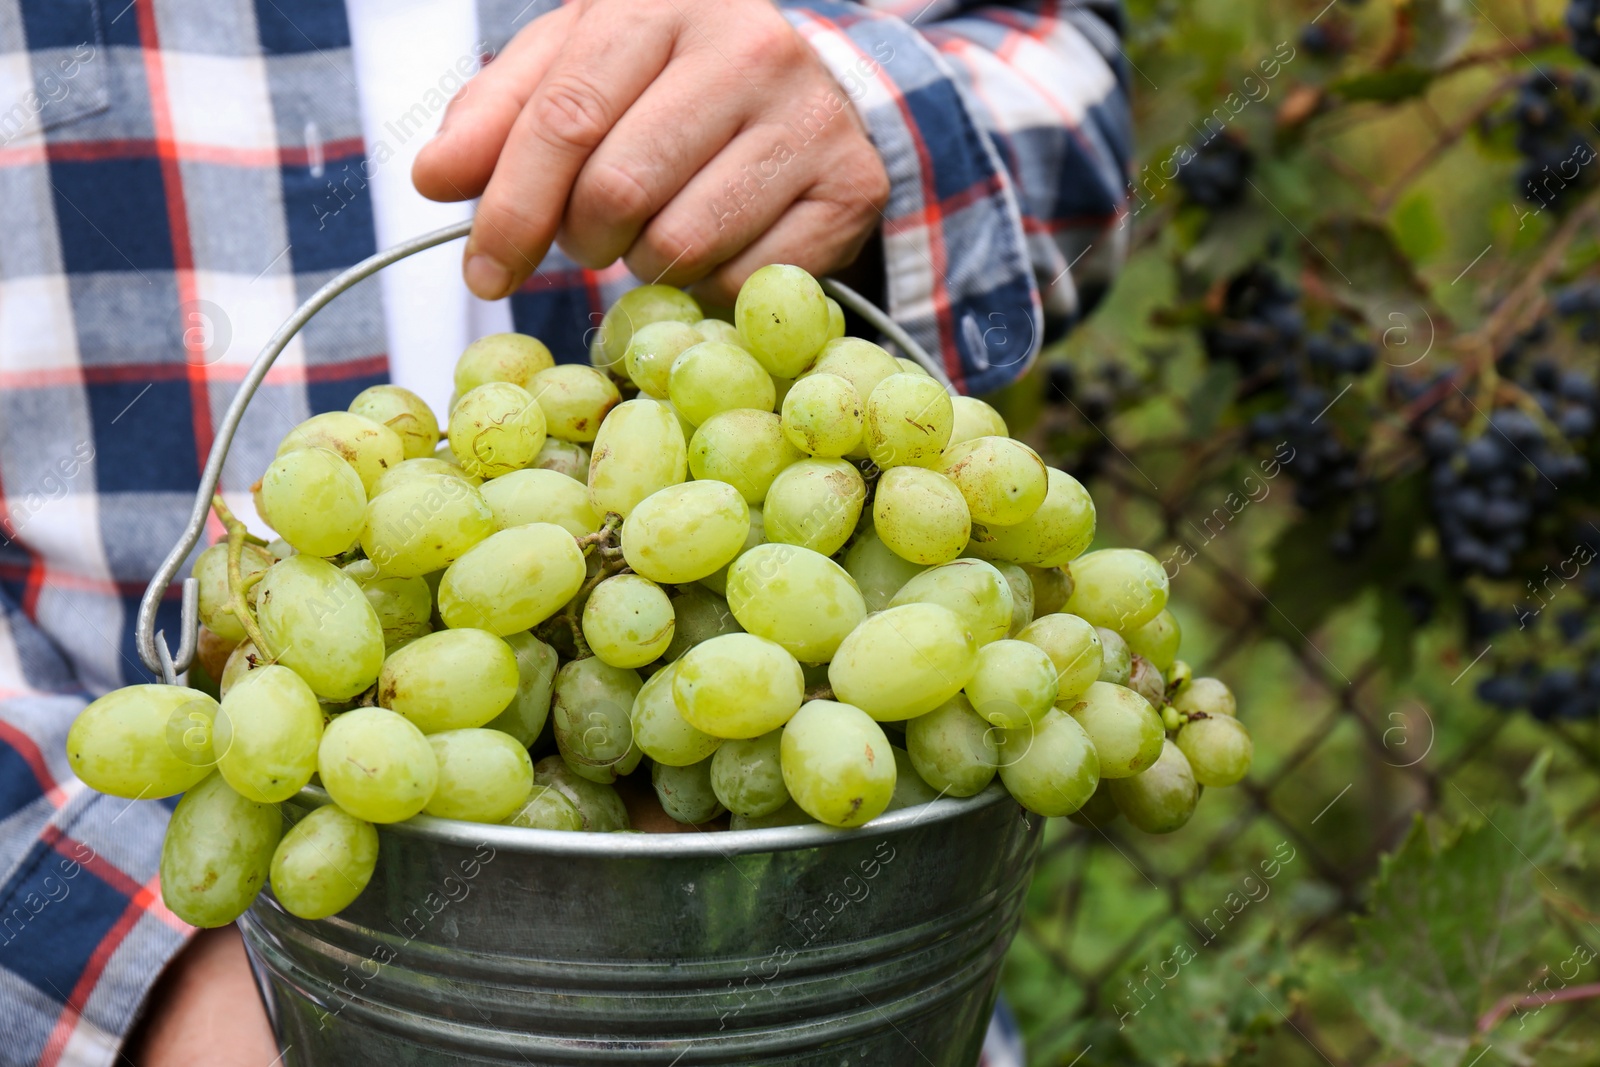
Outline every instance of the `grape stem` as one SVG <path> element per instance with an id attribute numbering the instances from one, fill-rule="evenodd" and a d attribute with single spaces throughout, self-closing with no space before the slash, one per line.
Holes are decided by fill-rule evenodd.
<path id="1" fill-rule="evenodd" d="M 575 539 L 586 556 L 593 550 L 600 556 L 600 565 L 594 574 L 587 579 L 559 617 L 571 632 L 578 660 L 593 655 L 583 635 L 578 605 L 586 602 L 588 597 L 601 582 L 619 573 L 630 572 L 618 543 L 623 517 L 615 512 L 608 512 L 600 530 Z"/>
<path id="2" fill-rule="evenodd" d="M 260 630 L 246 597 L 247 590 L 262 578 L 261 574 L 254 575 L 248 583 L 242 575 L 242 554 L 246 540 L 265 545 L 259 538 L 252 538 L 243 523 L 235 517 L 219 492 L 213 496 L 213 510 L 227 531 L 228 565 L 227 569 L 231 608 L 258 652 L 267 663 L 276 659 Z"/>
<path id="3" fill-rule="evenodd" d="M 830 685 L 823 685 L 807 691 L 804 694 L 804 700 L 808 702 L 814 700 L 835 700 L 835 693 Z"/>
<path id="4" fill-rule="evenodd" d="M 1488 1033 L 1512 1011 L 1521 1008 L 1542 1007 L 1547 1004 L 1600 997 L 1600 983 L 1591 983 L 1586 985 L 1571 987 L 1549 992 L 1526 995 L 1509 994 L 1501 998 L 1477 1023 L 1478 1033 Z"/>

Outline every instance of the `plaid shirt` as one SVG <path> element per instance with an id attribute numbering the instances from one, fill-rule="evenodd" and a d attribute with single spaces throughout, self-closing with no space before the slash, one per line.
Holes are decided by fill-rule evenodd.
<path id="1" fill-rule="evenodd" d="M 169 804 L 97 796 L 68 771 L 64 735 L 85 699 L 149 676 L 133 650 L 133 621 L 140 592 L 182 527 L 219 417 L 259 347 L 295 306 L 339 270 L 376 251 L 366 179 L 385 153 L 363 142 L 344 4 L 331 0 L 0 0 L 0 1064 L 111 1064 L 154 979 L 192 931 L 162 906 L 156 870 Z M 883 227 L 886 307 L 973 393 L 995 389 L 1019 375 L 1050 331 L 1071 323 L 1102 288 L 1122 255 L 1118 222 L 1130 152 L 1127 102 L 1112 1 L 994 3 L 888 0 L 861 5 L 818 0 L 785 8 L 861 111 L 893 181 Z M 276 364 L 235 441 L 223 485 L 241 494 L 289 427 L 314 412 L 340 408 L 387 373 L 379 287 L 368 283 L 340 297 L 295 339 Z M 587 273 L 556 254 L 512 301 L 516 323 L 568 358 L 581 358 L 584 334 L 632 279 L 621 268 Z M 548 7 L 549 0 L 479 0 L 480 26 L 491 50 Z M 429 135 L 466 69 L 440 72 L 440 88 L 384 127 L 398 140 Z M 169 636 L 178 630 L 175 598 L 161 615 Z"/>

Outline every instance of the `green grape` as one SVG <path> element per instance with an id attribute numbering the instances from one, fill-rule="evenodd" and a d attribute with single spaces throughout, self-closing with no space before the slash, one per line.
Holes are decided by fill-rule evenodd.
<path id="1" fill-rule="evenodd" d="M 554 365 L 554 360 L 548 348 L 536 338 L 519 333 L 499 333 L 485 336 L 469 344 L 457 361 L 454 370 L 454 388 L 457 396 L 461 396 L 482 385 L 498 381 L 525 387 L 535 374 Z"/>
<path id="2" fill-rule="evenodd" d="M 514 653 L 518 670 L 517 690 L 506 709 L 487 723 L 487 727 L 510 735 L 525 747 L 530 747 L 540 735 L 549 716 L 558 666 L 558 655 L 555 649 L 528 632 L 504 636 L 504 640 Z"/>
<path id="3" fill-rule="evenodd" d="M 866 617 L 866 604 L 849 572 L 827 557 L 797 545 L 768 544 L 749 549 L 730 566 L 727 584 L 728 606 L 745 631 L 776 642 L 801 662 L 820 663 L 831 659 L 841 641 Z"/>
<path id="4" fill-rule="evenodd" d="M 1116 631 L 1101 627 L 1095 627 L 1101 642 L 1102 656 L 1102 668 L 1097 680 L 1124 686 L 1128 684 L 1132 670 L 1132 654 L 1126 641 Z"/>
<path id="5" fill-rule="evenodd" d="M 997 640 L 978 649 L 976 668 L 964 691 L 978 714 L 993 725 L 1008 729 L 1019 729 L 1040 718 L 1052 707 L 1058 690 L 1057 671 L 1049 655 L 1033 644 L 1018 640 Z"/>
<path id="6" fill-rule="evenodd" d="M 1059 567 L 1041 568 L 1019 563 L 1020 568 L 1029 576 L 1034 592 L 1034 618 L 1061 612 L 1072 591 L 1072 580 L 1065 570 Z"/>
<path id="7" fill-rule="evenodd" d="M 431 457 L 439 441 L 440 431 L 436 417 L 423 399 L 415 393 L 400 386 L 384 384 L 369 387 L 358 394 L 348 407 L 349 411 L 391 428 L 400 438 L 405 459 Z"/>
<path id="8" fill-rule="evenodd" d="M 582 445 L 548 437 L 531 466 L 535 469 L 550 470 L 564 475 L 585 484 L 589 475 L 591 460 L 590 451 Z"/>
<path id="9" fill-rule="evenodd" d="M 593 442 L 604 418 L 621 400 L 620 394 L 610 378 L 592 368 L 576 364 L 562 364 L 540 371 L 528 384 L 527 389 L 543 412 L 548 434 L 559 439 L 574 442 Z"/>
<path id="10" fill-rule="evenodd" d="M 1168 578 L 1160 562 L 1148 553 L 1133 549 L 1103 549 L 1080 556 L 1072 565 L 1074 589 L 1065 609 L 1097 625 L 1122 632 L 1138 628 L 1155 618 L 1165 607 L 1168 594 Z"/>
<path id="11" fill-rule="evenodd" d="M 634 332 L 652 323 L 670 320 L 692 325 L 703 318 L 702 311 L 691 296 L 671 286 L 652 284 L 637 287 L 623 294 L 604 315 L 590 352 L 591 362 L 600 369 L 621 373 L 625 370 L 623 362 Z"/>
<path id="12" fill-rule="evenodd" d="M 1143 697 L 1164 716 L 1165 694 L 1165 682 L 1161 672 L 1148 660 L 1141 656 L 1134 656 L 1131 661 L 1130 679 L 1125 684 Z"/>
<path id="13" fill-rule="evenodd" d="M 839 699 L 858 707 L 879 721 L 899 721 L 929 712 L 955 695 L 969 682 L 977 666 L 977 644 L 958 616 L 937 604 L 913 603 L 890 608 L 866 617 L 842 642 L 829 666 L 829 679 Z"/>
<path id="14" fill-rule="evenodd" d="M 273 894 L 287 912 L 308 921 L 332 916 L 351 904 L 369 883 L 378 859 L 379 841 L 375 827 L 329 803 L 312 811 L 285 834 L 271 857 L 270 877 Z"/>
<path id="15" fill-rule="evenodd" d="M 634 571 L 659 583 L 682 584 L 706 577 L 730 563 L 742 549 L 749 529 L 749 510 L 738 490 L 724 482 L 699 481 L 680 484 L 658 491 L 638 504 L 622 525 L 621 545 L 625 560 Z"/>
<path id="16" fill-rule="evenodd" d="M 734 320 L 740 334 L 757 360 L 772 376 L 794 378 L 808 367 L 829 339 L 831 318 L 826 296 L 817 281 L 805 270 L 792 265 L 772 264 L 759 268 L 742 284 L 736 300 Z"/>
<path id="17" fill-rule="evenodd" d="M 912 374 L 931 377 L 929 371 L 921 364 L 911 359 L 904 357 L 896 357 L 896 362 L 900 373 Z"/>
<path id="18" fill-rule="evenodd" d="M 170 911 L 194 927 L 215 928 L 230 924 L 248 909 L 268 877 L 273 856 L 282 832 L 282 818 L 275 805 L 248 800 L 232 790 L 220 775 L 211 775 L 185 793 L 174 810 L 165 835 L 160 862 L 160 880 L 163 900 Z"/>
<path id="19" fill-rule="evenodd" d="M 725 599 L 728 573 L 732 565 L 747 552 L 759 545 L 766 543 L 764 518 L 761 511 L 751 508 L 748 513 L 750 525 L 744 544 L 740 551 L 730 563 L 698 581 L 699 585 Z"/>
<path id="20" fill-rule="evenodd" d="M 949 563 L 924 570 L 909 579 L 889 601 L 889 607 L 917 603 L 939 604 L 953 612 L 980 647 L 1005 637 L 1014 615 L 1014 600 L 1010 586 L 997 568 L 981 560 L 958 559 Z"/>
<path id="21" fill-rule="evenodd" d="M 612 786 L 591 781 L 576 774 L 560 755 L 552 755 L 537 762 L 534 766 L 536 785 L 554 788 L 576 808 L 582 820 L 582 829 L 591 832 L 615 832 L 629 829 L 630 823 L 626 807 L 620 796 Z"/>
<path id="22" fill-rule="evenodd" d="M 332 451 L 322 448 L 309 448 L 283 453 L 266 469 L 255 492 L 256 506 L 263 520 L 297 551 L 322 558 L 342 554 L 357 543 L 364 525 L 367 498 L 356 469 Z"/>
<path id="23" fill-rule="evenodd" d="M 215 700 L 197 689 L 142 683 L 114 690 L 84 707 L 68 731 L 66 749 L 72 772 L 87 785 L 101 793 L 132 799 L 155 799 L 184 792 L 206 777 L 216 760 L 213 744 L 213 726 L 220 707 Z"/>
<path id="24" fill-rule="evenodd" d="M 689 423 L 698 426 L 718 412 L 739 408 L 771 412 L 777 402 L 773 380 L 751 354 L 739 347 L 721 342 L 706 341 L 687 349 L 672 364 L 669 377 L 669 397 L 676 411 Z"/>
<path id="25" fill-rule="evenodd" d="M 626 349 L 623 364 L 627 375 L 646 397 L 667 399 L 670 369 L 677 356 L 702 340 L 725 340 L 706 336 L 695 326 L 675 321 L 650 323 L 635 331 Z M 731 343 L 738 344 L 736 332 Z"/>
<path id="26" fill-rule="evenodd" d="M 1236 699 L 1230 689 L 1218 679 L 1209 677 L 1195 677 L 1180 687 L 1172 686 L 1178 691 L 1171 701 L 1173 706 L 1181 715 L 1196 715 L 1237 717 Z"/>
<path id="27" fill-rule="evenodd" d="M 573 832 L 585 829 L 583 817 L 576 806 L 554 787 L 543 785 L 535 785 L 521 808 L 504 822 L 508 825 L 536 829 Z"/>
<path id="28" fill-rule="evenodd" d="M 290 668 L 272 664 L 252 673 L 232 687 L 222 704 L 213 729 L 213 750 L 219 754 L 217 769 L 232 788 L 247 799 L 265 803 L 277 803 L 288 799 L 308 783 L 317 767 L 317 752 L 323 729 L 323 714 L 315 693 Z"/>
<path id="29" fill-rule="evenodd" d="M 675 662 L 691 648 L 717 636 L 744 632 L 723 597 L 701 587 L 691 586 L 681 589 L 671 600 L 675 621 L 674 635 L 663 655 L 664 661 Z"/>
<path id="30" fill-rule="evenodd" d="M 1048 469 L 1035 451 L 1023 443 L 1008 438 L 991 436 L 978 438 L 947 448 L 940 461 L 939 470 L 954 482 L 966 501 L 973 521 L 987 524 L 1009 526 L 1025 521 L 1035 513 L 1045 500 L 1048 486 Z"/>
<path id="31" fill-rule="evenodd" d="M 442 475 L 458 479 L 476 488 L 482 484 L 483 479 L 468 474 L 457 464 L 434 455 L 420 458 L 408 458 L 398 465 L 385 471 L 374 484 L 368 498 L 372 499 L 421 475 Z"/>
<path id="32" fill-rule="evenodd" d="M 1103 662 L 1103 652 L 1099 633 L 1086 621 L 1076 616 L 1062 613 L 1054 613 L 1038 617 L 1018 634 L 1018 639 L 1038 646 L 1050 656 L 1058 671 L 1058 704 L 1068 706 L 1100 678 Z"/>
<path id="33" fill-rule="evenodd" d="M 655 401 L 672 414 L 678 423 L 683 440 L 686 442 L 692 438 L 697 426 L 684 417 L 682 413 L 675 408 L 670 400 Z"/>
<path id="34" fill-rule="evenodd" d="M 576 775 L 601 783 L 610 783 L 620 774 L 631 773 L 642 755 L 634 742 L 631 712 L 643 684 L 635 670 L 612 666 L 593 656 L 567 663 L 557 674 L 552 711 L 555 737 L 561 754 Z"/>
<path id="35" fill-rule="evenodd" d="M 766 411 L 735 409 L 716 413 L 698 427 L 687 447 L 690 471 L 696 479 L 722 481 L 734 486 L 749 504 L 761 504 L 772 482 L 783 469 L 805 457 L 785 438 L 779 416 Z"/>
<path id="36" fill-rule="evenodd" d="M 533 787 L 533 767 L 527 749 L 511 736 L 492 729 L 466 728 L 435 733 L 427 736 L 439 768 L 437 786 L 423 810 L 431 816 L 473 822 L 500 823 L 523 806 Z"/>
<path id="37" fill-rule="evenodd" d="M 276 455 L 281 456 L 291 451 L 319 447 L 329 449 L 350 463 L 360 477 L 364 488 L 370 495 L 373 485 L 383 472 L 396 466 L 405 458 L 404 446 L 398 434 L 388 427 L 362 416 L 348 412 L 328 412 L 313 416 L 296 426 L 279 444 Z"/>
<path id="38" fill-rule="evenodd" d="M 219 681 L 219 699 L 227 694 L 235 684 L 252 672 L 258 670 L 267 665 L 251 641 L 246 640 L 240 644 L 230 653 Z"/>
<path id="39" fill-rule="evenodd" d="M 997 562 L 992 564 L 1005 580 L 1012 595 L 1012 617 L 1005 636 L 1014 637 L 1034 619 L 1034 586 L 1026 571 L 1019 565 L 1003 562 Z"/>
<path id="40" fill-rule="evenodd" d="M 676 822 L 692 825 L 705 824 L 720 815 L 724 809 L 712 786 L 711 775 L 712 759 L 708 757 L 694 764 L 678 767 L 657 763 L 651 767 L 651 781 L 657 797 L 665 813 Z"/>
<path id="41" fill-rule="evenodd" d="M 1009 430 L 1003 418 L 996 409 L 984 401 L 969 396 L 956 396 L 952 398 L 953 414 L 953 426 L 947 450 L 966 442 L 982 437 L 1009 438 Z"/>
<path id="42" fill-rule="evenodd" d="M 499 530 L 537 523 L 550 523 L 561 527 L 574 537 L 581 537 L 599 530 L 602 521 L 592 507 L 587 487 L 568 475 L 546 469 L 524 469 L 505 474 L 486 483 L 479 492 L 490 507 Z"/>
<path id="43" fill-rule="evenodd" d="M 915 563 L 934 565 L 954 561 L 966 547 L 972 527 L 967 505 L 958 488 L 947 478 L 937 472 L 919 467 L 893 467 L 883 472 L 878 482 L 873 509 L 874 528 L 879 538 L 897 554 Z"/>
<path id="44" fill-rule="evenodd" d="M 918 774 L 907 752 L 901 748 L 892 746 L 892 752 L 896 766 L 896 778 L 890 802 L 886 810 L 898 810 L 930 803 L 940 798 L 940 794 L 926 783 Z"/>
<path id="45" fill-rule="evenodd" d="M 846 332 L 846 319 L 841 305 L 829 296 L 826 300 L 829 315 L 828 340 L 832 340 L 844 337 Z"/>
<path id="46" fill-rule="evenodd" d="M 198 612 L 203 625 L 225 640 L 243 642 L 247 633 L 231 607 L 231 594 L 228 582 L 228 551 L 225 542 L 208 547 L 197 558 L 191 575 L 199 582 Z M 267 570 L 275 559 L 260 547 L 246 543 L 241 554 L 241 577 L 246 580 Z"/>
<path id="47" fill-rule="evenodd" d="M 785 786 L 797 804 L 817 821 L 836 827 L 861 826 L 886 810 L 895 790 L 896 763 L 884 730 L 862 709 L 836 701 L 812 700 L 799 709 L 782 732 L 781 765 Z"/>
<path id="48" fill-rule="evenodd" d="M 1176 659 L 1181 641 L 1181 629 L 1176 619 L 1169 610 L 1164 609 L 1141 626 L 1129 628 L 1123 635 L 1133 653 L 1147 659 L 1161 672 L 1171 669 Z"/>
<path id="49" fill-rule="evenodd" d="M 1102 779 L 1089 799 L 1082 807 L 1068 816 L 1069 820 L 1078 825 L 1091 829 L 1097 829 L 1111 823 L 1120 816 L 1120 812 L 1111 796 L 1109 780 Z"/>
<path id="50" fill-rule="evenodd" d="M 996 773 L 999 762 L 997 733 L 985 719 L 978 715 L 964 694 L 958 694 L 935 709 L 906 722 L 906 749 L 917 775 L 941 794 L 959 797 L 976 795 L 989 785 Z"/>
<path id="51" fill-rule="evenodd" d="M 901 371 L 894 357 L 881 347 L 863 339 L 847 337 L 827 341 L 813 366 L 806 374 L 834 374 L 849 381 L 863 402 L 863 419 L 865 419 L 865 401 L 883 380 Z"/>
<path id="52" fill-rule="evenodd" d="M 836 458 L 856 450 L 861 444 L 865 419 L 864 404 L 851 381 L 834 374 L 820 373 L 798 378 L 782 400 L 781 428 L 788 441 L 797 449 L 807 454 L 824 458 Z"/>
<path id="53" fill-rule="evenodd" d="M 815 825 L 815 820 L 794 802 L 790 802 L 776 812 L 762 817 L 747 817 L 734 814 L 730 817 L 730 830 L 743 830 L 775 828 L 788 826 Z"/>
<path id="54" fill-rule="evenodd" d="M 930 377 L 897 373 L 883 379 L 866 399 L 863 440 L 870 458 L 882 469 L 901 466 L 937 467 L 949 439 L 953 424 L 952 401 L 944 387 Z"/>
<path id="55" fill-rule="evenodd" d="M 675 618 L 670 600 L 658 584 L 637 575 L 625 574 L 607 579 L 594 588 L 582 611 L 582 627 L 585 639 L 596 657 L 613 667 L 624 668 L 640 667 L 657 659 L 670 644 L 675 628 Z"/>
<path id="56" fill-rule="evenodd" d="M 737 329 L 731 322 L 713 318 L 700 319 L 693 325 L 701 340 L 712 341 L 718 341 L 743 347 L 744 342 Z"/>
<path id="57" fill-rule="evenodd" d="M 425 733 L 483 726 L 505 711 L 519 690 L 520 678 L 516 657 L 510 646 L 496 635 L 477 629 L 455 629 L 436 632 L 396 650 L 383 665 L 377 692 L 379 705 L 401 715 Z"/>
<path id="58" fill-rule="evenodd" d="M 360 707 L 336 716 L 324 731 L 318 754 L 318 773 L 321 783 L 337 805 L 355 817 L 374 823 L 400 822 L 420 813 L 430 800 L 438 782 L 438 762 L 426 736 L 409 719 L 380 707 Z"/>
<path id="59" fill-rule="evenodd" d="M 784 725 L 800 706 L 804 695 L 804 680 L 799 664 L 788 651 L 776 643 L 751 634 L 742 633 L 717 636 L 691 649 L 677 662 L 672 694 L 684 719 L 699 730 L 722 739 L 754 738 Z"/>
<path id="60" fill-rule="evenodd" d="M 1192 681 L 1193 677 L 1191 665 L 1178 658 L 1165 673 L 1168 694 L 1170 698 L 1186 688 Z"/>
<path id="61" fill-rule="evenodd" d="M 1100 760 L 1100 776 L 1110 779 L 1126 778 L 1139 773 L 1153 764 L 1160 754 L 1164 725 L 1159 715 L 1142 696 L 1123 686 L 1097 681 L 1092 683 L 1068 712 L 1085 730 L 1093 741 Z"/>
<path id="62" fill-rule="evenodd" d="M 1047 468 L 1048 490 L 1044 501 L 1028 519 L 1011 526 L 979 525 L 974 527 L 971 546 L 972 553 L 982 558 L 1000 560 L 1039 567 L 1058 567 L 1076 559 L 1094 538 L 1095 508 L 1089 493 L 1076 479 L 1054 468 Z"/>
<path id="63" fill-rule="evenodd" d="M 769 489 L 762 510 L 767 541 L 802 546 L 830 557 L 846 543 L 859 520 L 866 495 L 865 484 L 858 470 L 849 462 L 842 460 L 805 459 L 793 464 L 780 473 Z"/>
<path id="64" fill-rule="evenodd" d="M 368 501 L 361 543 L 364 552 L 384 574 L 397 577 L 419 577 L 445 568 L 464 552 L 496 531 L 493 513 L 477 489 L 458 478 L 422 474 Z"/>
<path id="65" fill-rule="evenodd" d="M 749 818 L 758 818 L 773 814 L 789 803 L 791 799 L 783 778 L 781 755 L 783 730 L 775 730 L 754 738 L 726 741 L 710 760 L 710 784 L 718 801 L 732 813 Z"/>
<path id="66" fill-rule="evenodd" d="M 449 416 L 448 436 L 451 452 L 469 475 L 492 478 L 530 466 L 539 454 L 547 437 L 547 421 L 544 411 L 527 390 L 509 383 L 493 382 L 478 387 L 459 397 Z"/>
<path id="67" fill-rule="evenodd" d="M 614 512 L 626 518 L 643 499 L 687 479 L 687 441 L 674 412 L 664 404 L 643 398 L 621 403 L 609 414 L 596 437 L 587 482 L 591 504 L 596 515 Z"/>
<path id="68" fill-rule="evenodd" d="M 385 654 L 383 629 L 375 611 L 359 583 L 329 562 L 312 556 L 294 555 L 273 565 L 256 588 L 259 629 L 275 659 L 305 680 L 319 697 L 332 701 L 353 698 L 375 682 Z"/>
<path id="69" fill-rule="evenodd" d="M 1119 810 L 1137 828 L 1147 833 L 1158 834 L 1175 832 L 1188 822 L 1198 803 L 1199 790 L 1188 761 L 1177 745 L 1170 741 L 1163 741 L 1159 757 L 1148 769 L 1132 777 L 1121 778 L 1108 782 L 1108 789 Z"/>
<path id="70" fill-rule="evenodd" d="M 448 567 L 439 585 L 438 601 L 441 618 L 451 628 L 472 627 L 504 635 L 526 630 L 552 616 L 578 592 L 586 576 L 586 561 L 573 536 L 560 526 L 548 523 L 536 523 L 503 530 L 479 542 Z"/>
<path id="71" fill-rule="evenodd" d="M 431 619 L 434 594 L 424 578 L 385 577 L 370 560 L 361 559 L 347 564 L 341 569 L 359 584 L 378 617 L 387 654 L 432 630 Z"/>
<path id="72" fill-rule="evenodd" d="M 862 592 L 869 613 L 889 607 L 894 596 L 914 577 L 924 572 L 926 568 L 903 558 L 883 543 L 869 524 L 861 532 L 845 555 L 844 565 Z"/>
<path id="73" fill-rule="evenodd" d="M 197 628 L 195 654 L 189 670 L 188 685 L 220 700 L 221 696 L 219 685 L 228 658 L 236 647 L 237 643 L 224 640 L 202 625 Z"/>
<path id="74" fill-rule="evenodd" d="M 1191 719 L 1178 730 L 1175 743 L 1187 759 L 1195 779 L 1200 785 L 1219 788 L 1232 786 L 1244 778 L 1250 767 L 1253 756 L 1253 743 L 1247 730 L 1237 718 L 1225 716 Z"/>
<path id="75" fill-rule="evenodd" d="M 656 763 L 672 766 L 686 766 L 709 757 L 722 744 L 721 740 L 690 725 L 678 709 L 672 687 L 677 671 L 677 663 L 671 663 L 654 673 L 643 685 L 636 696 L 630 712 L 634 741 L 640 750 Z"/>
<path id="76" fill-rule="evenodd" d="M 1094 793 L 1102 773 L 1097 747 L 1080 723 L 1058 709 L 1052 709 L 1037 721 L 1018 729 L 1001 731 L 998 746 L 999 773 L 1004 785 L 1014 799 L 1030 812 L 1049 817 L 1067 815 L 1079 810 Z"/>

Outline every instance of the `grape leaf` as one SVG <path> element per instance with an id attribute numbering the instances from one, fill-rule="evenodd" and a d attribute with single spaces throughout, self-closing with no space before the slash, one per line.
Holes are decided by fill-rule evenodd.
<path id="1" fill-rule="evenodd" d="M 1406 64 L 1401 64 L 1387 69 L 1351 76 L 1334 81 L 1328 88 L 1348 101 L 1371 101 L 1393 103 L 1418 95 L 1430 84 L 1434 76 L 1430 70 Z"/>
<path id="2" fill-rule="evenodd" d="M 1243 1041 L 1258 1031 L 1276 1024 L 1289 1009 L 1287 991 L 1294 981 L 1292 960 L 1278 935 L 1254 937 L 1224 951 L 1198 942 L 1124 978 L 1120 986 L 1106 990 L 1122 1026 L 1121 1035 L 1141 1063 L 1172 1065 L 1221 1065 L 1237 1062 Z M 1178 971 L 1172 981 L 1162 981 L 1163 974 Z"/>
<path id="3" fill-rule="evenodd" d="M 1435 846 L 1420 815 L 1400 849 L 1383 860 L 1373 891 L 1370 916 L 1356 921 L 1356 970 L 1341 979 L 1347 995 L 1374 1032 L 1390 1045 L 1425 1067 L 1459 1067 L 1474 1042 L 1477 1021 L 1502 993 L 1519 987 L 1527 961 L 1545 928 L 1539 889 L 1546 883 L 1541 869 L 1562 857 L 1565 843 L 1543 787 L 1548 754 L 1538 759 L 1523 780 L 1525 799 L 1519 806 L 1502 806 Z"/>

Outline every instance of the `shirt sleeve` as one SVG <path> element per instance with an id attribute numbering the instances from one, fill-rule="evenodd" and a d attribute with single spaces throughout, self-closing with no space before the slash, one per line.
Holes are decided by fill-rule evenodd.
<path id="1" fill-rule="evenodd" d="M 122 1041 L 138 1015 L 153 982 L 194 931 L 162 904 L 157 877 L 168 807 L 152 800 L 133 802 L 92 792 L 70 773 L 65 752 L 66 731 L 86 701 L 65 662 L 34 624 L 0 591 L 0 1035 L 0 1067 L 96 1067 L 117 1062 Z"/>
<path id="2" fill-rule="evenodd" d="M 1131 125 L 1117 4 L 1090 0 L 1026 0 L 1010 4 L 949 0 L 874 0 L 866 4 L 806 0 L 784 5 L 787 16 L 823 60 L 863 119 L 889 173 L 891 192 L 882 227 L 885 308 L 920 344 L 941 355 L 952 380 L 963 392 L 985 394 L 1024 374 L 1045 341 L 1060 335 L 1091 308 L 1126 255 L 1125 194 L 1131 149 Z"/>

